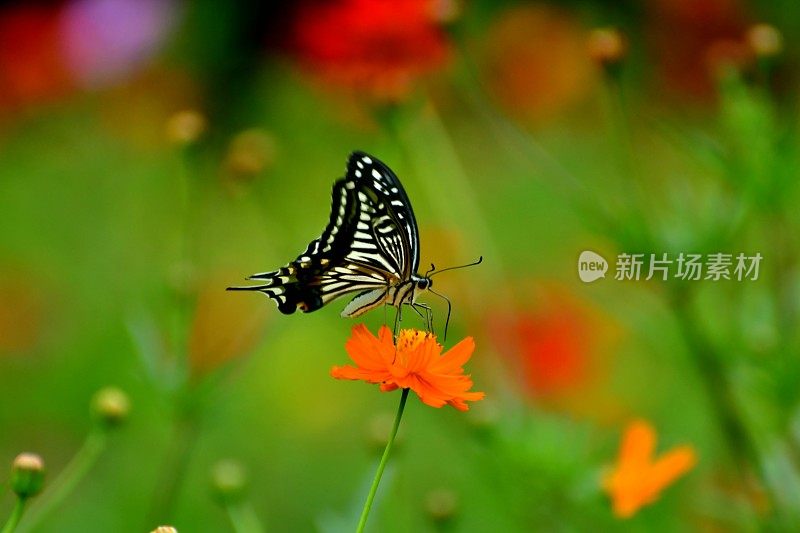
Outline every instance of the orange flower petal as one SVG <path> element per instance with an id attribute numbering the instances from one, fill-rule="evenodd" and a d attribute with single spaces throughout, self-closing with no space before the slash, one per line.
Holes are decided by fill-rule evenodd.
<path id="1" fill-rule="evenodd" d="M 655 449 L 656 437 L 654 428 L 648 423 L 642 420 L 636 420 L 630 424 L 626 430 L 625 435 L 620 450 L 620 464 L 633 465 L 645 464 L 650 462 Z"/>
<path id="2" fill-rule="evenodd" d="M 473 385 L 469 375 L 464 374 L 463 366 L 472 354 L 475 344 L 472 338 L 464 339 L 443 356 L 442 347 L 431 334 L 417 330 L 402 330 L 397 346 L 393 341 L 391 331 L 383 325 L 376 338 L 362 325 L 355 326 L 345 348 L 356 366 L 335 367 L 330 371 L 333 377 L 339 379 L 361 380 L 371 383 L 379 383 L 381 391 L 387 392 L 399 388 L 412 389 L 425 404 L 437 407 L 450 405 L 459 410 L 467 410 L 467 401 L 476 401 L 485 397 L 483 392 L 469 392 Z"/>
<path id="3" fill-rule="evenodd" d="M 387 358 L 392 347 L 387 346 L 382 331 L 380 333 L 380 338 L 375 338 L 363 324 L 359 324 L 353 328 L 351 336 L 345 345 L 345 348 L 353 362 L 360 368 L 367 370 L 386 370 L 387 366 Z"/>
<path id="4" fill-rule="evenodd" d="M 690 470 L 697 463 L 696 455 L 693 449 L 688 446 L 682 446 L 662 455 L 652 466 L 648 481 L 651 489 L 654 493 L 658 493 L 665 487 L 671 484 L 678 478 Z"/>
<path id="5" fill-rule="evenodd" d="M 644 421 L 635 421 L 629 425 L 625 432 L 620 448 L 618 463 L 615 467 L 603 480 L 603 487 L 612 499 L 612 507 L 615 515 L 621 518 L 630 518 L 643 506 L 655 501 L 663 490 L 696 464 L 696 454 L 690 446 L 681 446 L 653 461 L 653 452 L 655 448 L 656 434 L 652 426 Z"/>
<path id="6" fill-rule="evenodd" d="M 434 372 L 444 372 L 460 370 L 469 359 L 474 351 L 475 347 L 474 341 L 472 337 L 466 337 L 449 350 L 437 361 L 430 366 L 430 370 Z"/>

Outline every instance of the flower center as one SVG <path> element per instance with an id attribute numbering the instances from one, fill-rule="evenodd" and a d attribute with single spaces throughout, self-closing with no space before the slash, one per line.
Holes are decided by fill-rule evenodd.
<path id="1" fill-rule="evenodd" d="M 421 330 L 411 329 L 405 329 L 400 331 L 397 340 L 396 345 L 398 353 L 404 354 L 414 350 L 432 335 L 431 334 Z"/>

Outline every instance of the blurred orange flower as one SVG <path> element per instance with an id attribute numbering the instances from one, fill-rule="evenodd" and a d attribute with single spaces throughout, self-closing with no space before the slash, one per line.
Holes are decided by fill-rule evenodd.
<path id="1" fill-rule="evenodd" d="M 0 355 L 9 354 L 20 355 L 35 349 L 46 333 L 53 330 L 53 307 L 57 299 L 48 290 L 50 284 L 27 271 L 5 268 L 0 271 Z"/>
<path id="2" fill-rule="evenodd" d="M 197 302 L 188 342 L 190 372 L 192 377 L 196 379 L 203 377 L 229 362 L 252 351 L 262 337 L 269 315 L 267 308 L 254 299 L 229 298 L 224 291 L 220 291 L 220 279 L 230 279 L 229 275 L 212 276 L 203 285 L 197 296 Z"/>
<path id="3" fill-rule="evenodd" d="M 484 398 L 484 392 L 468 392 L 473 385 L 469 375 L 465 375 L 463 365 L 470 359 L 475 347 L 473 338 L 468 336 L 442 355 L 443 348 L 432 334 L 413 329 L 401 330 L 395 346 L 389 327 L 382 326 L 376 338 L 362 323 L 353 328 L 352 334 L 345 347 L 350 357 L 358 366 L 333 367 L 330 374 L 337 379 L 363 380 L 370 383 L 379 383 L 381 391 L 386 392 L 401 388 L 408 388 L 414 391 L 424 403 L 437 408 L 448 404 L 463 412 L 469 409 L 465 401 L 477 401 Z"/>
<path id="4" fill-rule="evenodd" d="M 594 69 L 586 50 L 587 32 L 580 25 L 575 17 L 564 11 L 540 5 L 525 5 L 508 9 L 493 22 L 487 33 L 483 55 L 483 76 L 491 96 L 514 118 L 528 124 L 535 125 L 558 116 L 571 106 L 578 104 L 590 94 L 596 80 Z"/>
<path id="5" fill-rule="evenodd" d="M 442 27 L 442 10 L 434 0 L 342 0 L 334 2 L 309 2 L 299 10 L 294 27 L 294 40 L 301 59 L 312 71 L 321 75 L 324 80 L 353 90 L 379 102 L 400 101 L 408 96 L 414 83 L 420 76 L 436 70 L 445 64 L 449 54 L 449 46 Z"/>
<path id="6" fill-rule="evenodd" d="M 614 514 L 620 518 L 630 518 L 643 506 L 653 502 L 658 498 L 662 490 L 691 469 L 697 461 L 694 449 L 690 446 L 680 446 L 662 455 L 655 461 L 653 456 L 656 442 L 656 434 L 654 428 L 646 421 L 638 420 L 633 422 L 626 428 L 620 448 L 618 463 L 610 473 L 603 479 L 603 487 L 612 500 Z"/>

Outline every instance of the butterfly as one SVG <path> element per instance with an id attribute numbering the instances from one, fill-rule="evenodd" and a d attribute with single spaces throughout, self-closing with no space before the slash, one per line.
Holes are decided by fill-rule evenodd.
<path id="1" fill-rule="evenodd" d="M 228 288 L 232 290 L 259 291 L 271 298 L 283 314 L 292 314 L 298 309 L 308 314 L 344 295 L 358 293 L 346 306 L 340 315 L 352 318 L 385 304 L 397 307 L 399 312 L 403 304 L 411 305 L 421 315 L 419 308 L 424 310 L 430 327 L 430 306 L 416 302 L 417 295 L 431 288 L 430 270 L 424 276 L 418 273 L 420 259 L 419 230 L 409 199 L 399 179 L 389 167 L 376 158 L 357 150 L 350 155 L 345 176 L 334 183 L 332 191 L 332 206 L 329 221 L 320 237 L 310 242 L 305 251 L 287 265 L 277 270 L 253 275 L 246 279 L 260 281 L 258 285 Z"/>

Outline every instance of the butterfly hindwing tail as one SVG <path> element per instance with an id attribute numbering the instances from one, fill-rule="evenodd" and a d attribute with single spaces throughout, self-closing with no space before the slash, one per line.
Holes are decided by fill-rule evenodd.
<path id="1" fill-rule="evenodd" d="M 297 267 L 291 264 L 276 271 L 257 274 L 248 277 L 249 280 L 264 280 L 263 284 L 251 286 L 241 286 L 229 287 L 228 290 L 242 290 L 262 292 L 275 302 L 280 312 L 287 314 L 293 314 L 298 308 L 305 312 L 310 312 L 322 307 L 323 301 L 318 291 L 297 279 Z"/>

